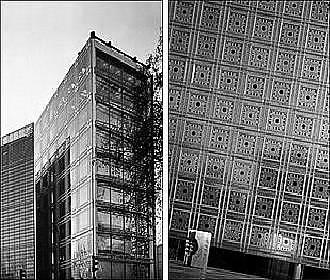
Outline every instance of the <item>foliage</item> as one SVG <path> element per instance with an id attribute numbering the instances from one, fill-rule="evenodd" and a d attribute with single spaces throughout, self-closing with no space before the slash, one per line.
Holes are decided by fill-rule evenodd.
<path id="1" fill-rule="evenodd" d="M 163 88 L 163 75 L 162 71 L 163 63 L 162 65 L 163 53 L 163 45 L 162 30 L 160 30 L 160 34 L 158 43 L 156 49 L 152 55 L 151 53 L 146 61 L 146 64 L 149 68 L 149 72 L 153 77 L 153 89 L 154 93 L 153 98 L 153 106 L 152 123 L 153 131 L 154 165 L 154 180 L 156 192 L 156 221 L 158 225 L 157 235 L 158 243 L 162 243 L 162 236 L 161 232 L 162 224 L 162 212 L 163 198 L 162 200 L 163 184 L 162 180 L 163 172 L 163 104 L 162 100 Z"/>
<path id="2" fill-rule="evenodd" d="M 153 88 L 154 92 L 153 101 L 153 132 L 154 154 L 154 160 L 155 178 L 157 190 L 157 194 L 161 196 L 162 188 L 162 167 L 163 161 L 162 157 L 163 153 L 163 109 L 162 96 L 163 92 L 162 90 L 163 86 L 162 63 L 162 43 L 163 45 L 162 36 L 162 32 L 160 29 L 160 35 L 159 39 L 158 44 L 154 53 L 149 55 L 146 64 L 149 68 L 149 72 L 153 77 Z"/>

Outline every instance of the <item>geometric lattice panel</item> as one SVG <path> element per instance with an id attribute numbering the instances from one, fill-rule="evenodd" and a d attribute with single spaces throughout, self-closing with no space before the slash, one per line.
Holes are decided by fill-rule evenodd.
<path id="1" fill-rule="evenodd" d="M 323 1 L 236 1 L 170 1 L 169 6 L 169 80 L 171 128 L 170 140 L 175 152 L 169 172 L 173 188 L 170 199 L 175 205 L 169 205 L 171 210 L 182 211 L 181 206 L 192 204 L 189 219 L 191 229 L 202 229 L 212 233 L 212 246 L 275 258 L 284 258 L 288 261 L 325 268 L 329 268 L 329 209 L 329 49 L 329 2 Z"/>

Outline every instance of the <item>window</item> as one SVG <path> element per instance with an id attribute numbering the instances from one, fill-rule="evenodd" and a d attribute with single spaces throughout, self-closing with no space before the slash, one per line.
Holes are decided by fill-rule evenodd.
<path id="1" fill-rule="evenodd" d="M 134 101 L 132 96 L 128 95 L 128 92 L 126 92 L 123 96 L 123 107 L 128 110 L 133 110 L 134 108 Z"/>
<path id="2" fill-rule="evenodd" d="M 61 239 L 65 239 L 66 234 L 65 225 L 66 224 L 62 224 L 59 226 L 60 238 Z"/>
<path id="3" fill-rule="evenodd" d="M 65 201 L 63 201 L 60 203 L 59 210 L 60 218 L 64 216 L 65 216 Z"/>
<path id="4" fill-rule="evenodd" d="M 130 182 L 132 179 L 132 171 L 128 170 L 123 170 L 123 178 L 125 182 Z"/>
<path id="5" fill-rule="evenodd" d="M 70 176 L 71 186 L 74 186 L 72 187 L 76 186 L 77 182 L 78 182 L 79 170 L 79 165 L 77 165 L 73 167 L 71 173 L 70 171 Z"/>
<path id="6" fill-rule="evenodd" d="M 110 229 L 110 213 L 99 212 L 97 213 L 98 227 L 100 229 Z"/>
<path id="7" fill-rule="evenodd" d="M 98 235 L 97 239 L 97 243 L 98 251 L 101 253 L 106 253 L 110 251 L 111 249 L 111 240 L 110 236 Z"/>
<path id="8" fill-rule="evenodd" d="M 135 217 L 125 217 L 125 230 L 128 231 L 132 232 L 136 232 L 136 222 Z"/>
<path id="9" fill-rule="evenodd" d="M 116 252 L 120 252 L 121 253 L 125 252 L 125 244 L 124 240 L 123 240 L 118 237 L 113 237 L 112 240 L 112 251 Z"/>
<path id="10" fill-rule="evenodd" d="M 96 77 L 96 96 L 97 100 L 98 100 L 104 103 L 108 104 L 109 102 L 109 86 L 106 80 L 105 80 L 101 77 L 98 74 Z"/>
<path id="11" fill-rule="evenodd" d="M 80 180 L 81 180 L 89 174 L 88 169 L 88 161 L 89 159 L 90 158 L 87 157 L 83 158 L 80 162 L 80 166 L 79 164 L 80 170 Z"/>
<path id="12" fill-rule="evenodd" d="M 124 71 L 123 74 L 123 80 L 125 84 L 134 84 L 135 82 L 135 77 L 132 75 Z"/>
<path id="13" fill-rule="evenodd" d="M 127 160 L 131 160 L 134 154 L 133 155 L 133 150 L 131 146 L 126 142 L 123 143 L 123 147 L 124 159 Z"/>
<path id="14" fill-rule="evenodd" d="M 60 261 L 65 261 L 66 257 L 65 246 L 61 246 L 63 247 L 60 247 Z"/>
<path id="15" fill-rule="evenodd" d="M 74 241 L 72 243 L 72 249 L 73 257 L 76 257 L 85 256 L 90 253 L 91 253 L 92 249 L 92 234 L 90 233 L 86 234 L 85 234 Z"/>
<path id="16" fill-rule="evenodd" d="M 83 210 L 79 215 L 79 231 L 83 230 L 89 226 L 89 208 L 87 208 Z"/>
<path id="17" fill-rule="evenodd" d="M 96 117 L 97 121 L 99 121 L 105 124 L 105 125 L 109 125 L 109 112 L 108 107 L 105 106 L 101 104 L 97 104 L 96 109 Z"/>
<path id="18" fill-rule="evenodd" d="M 123 127 L 125 131 L 130 132 L 131 132 L 132 129 L 133 131 L 134 125 L 134 124 L 132 120 L 132 117 L 131 117 L 127 115 L 125 115 L 123 119 Z"/>
<path id="19" fill-rule="evenodd" d="M 121 69 L 114 65 L 109 65 L 109 70 L 110 76 L 114 77 L 118 79 L 122 78 L 121 77 Z"/>
<path id="20" fill-rule="evenodd" d="M 122 215 L 116 214 L 112 214 L 111 217 L 112 218 L 111 225 L 113 229 L 122 230 L 124 229 L 124 217 Z"/>
<path id="21" fill-rule="evenodd" d="M 112 188 L 111 191 L 111 203 L 118 204 L 123 204 L 123 191 L 119 189 Z"/>
<path id="22" fill-rule="evenodd" d="M 113 165 L 111 165 L 110 168 L 110 175 L 115 178 L 120 179 L 122 178 L 123 171 L 121 167 Z"/>
<path id="23" fill-rule="evenodd" d="M 97 200 L 101 200 L 99 201 L 110 203 L 110 189 L 107 188 L 102 186 L 98 186 L 97 189 Z"/>
<path id="24" fill-rule="evenodd" d="M 124 197 L 123 190 L 122 190 L 115 188 L 110 188 L 112 189 L 102 186 L 98 186 L 97 189 L 97 199 L 103 202 L 111 203 L 116 204 L 123 204 L 124 200 Z"/>
<path id="25" fill-rule="evenodd" d="M 78 220 L 79 222 L 78 218 L 79 218 L 77 214 L 76 216 L 72 216 L 71 221 L 71 228 L 72 234 L 76 234 L 78 231 Z"/>
<path id="26" fill-rule="evenodd" d="M 88 110 L 89 110 L 88 106 L 86 106 L 80 111 L 79 116 L 79 129 L 81 129 L 88 121 Z"/>
<path id="27" fill-rule="evenodd" d="M 108 133 L 103 131 L 97 130 L 96 139 L 96 144 L 97 148 L 99 148 L 108 151 L 110 147 L 109 147 L 111 139 L 110 138 Z"/>
<path id="28" fill-rule="evenodd" d="M 121 128 L 121 117 L 119 112 L 115 111 L 110 111 L 110 125 L 111 129 L 112 129 L 116 131 L 120 130 Z"/>
<path id="29" fill-rule="evenodd" d="M 79 147 L 77 147 L 78 151 L 77 151 L 78 156 L 82 154 L 89 148 L 91 144 L 91 140 L 90 129 L 88 129 L 80 136 L 79 141 Z"/>
<path id="30" fill-rule="evenodd" d="M 69 131 L 68 131 L 70 138 L 74 139 L 73 138 L 75 137 L 76 133 L 76 125 L 77 119 L 75 118 L 73 118 L 69 124 Z M 54 131 L 52 128 L 51 131 Z M 72 106 L 74 106 L 73 104 Z"/>
<path id="31" fill-rule="evenodd" d="M 96 58 L 96 64 L 97 70 L 99 70 L 103 72 L 103 71 L 107 73 L 109 70 L 109 66 L 110 66 L 107 60 L 107 59 L 102 57 L 103 55 L 102 53 L 98 52 Z"/>
<path id="32" fill-rule="evenodd" d="M 70 159 L 71 163 L 75 161 L 77 158 L 78 145 L 78 141 L 73 142 L 75 143 L 71 143 L 70 152 Z"/>
<path id="33" fill-rule="evenodd" d="M 148 248 L 149 249 L 147 244 L 145 244 L 138 242 L 137 245 L 137 256 L 140 257 L 148 257 L 148 250 L 149 252 Z"/>
<path id="34" fill-rule="evenodd" d="M 110 173 L 110 169 L 109 162 L 107 161 L 103 161 L 98 159 L 97 161 L 96 170 L 97 174 L 102 175 L 108 176 Z"/>
<path id="35" fill-rule="evenodd" d="M 60 179 L 58 183 L 58 187 L 59 195 L 62 195 L 65 191 L 65 178 L 61 178 L 63 179 Z"/>
<path id="36" fill-rule="evenodd" d="M 89 193 L 90 185 L 90 181 L 88 181 L 84 183 L 78 191 L 77 193 L 78 195 L 78 207 L 79 207 L 85 203 L 89 201 Z"/>
<path id="37" fill-rule="evenodd" d="M 117 137 L 116 139 L 114 134 L 110 139 L 110 148 L 111 152 L 119 152 L 117 151 L 121 149 L 122 142 L 122 139 L 118 138 Z"/>
<path id="38" fill-rule="evenodd" d="M 58 164 L 59 168 L 58 172 L 59 174 L 63 172 L 65 168 L 65 157 L 63 156 L 59 159 Z"/>
<path id="39" fill-rule="evenodd" d="M 119 103 L 121 102 L 121 88 L 114 84 L 110 84 L 110 99 L 112 102 Z"/>

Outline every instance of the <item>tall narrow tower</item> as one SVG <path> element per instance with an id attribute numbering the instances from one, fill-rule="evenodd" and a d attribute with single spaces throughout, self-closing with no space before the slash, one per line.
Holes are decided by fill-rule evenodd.
<path id="1" fill-rule="evenodd" d="M 35 271 L 34 214 L 33 207 L 34 195 L 33 172 L 34 167 L 33 162 L 33 143 L 34 139 L 33 130 L 33 123 L 4 136 L 1 141 L 1 162 L 0 211 L 0 264 L 1 268 L 0 275 L 0 279 L 18 279 L 20 272 L 25 274 L 29 280 L 35 277 L 34 269 Z"/>

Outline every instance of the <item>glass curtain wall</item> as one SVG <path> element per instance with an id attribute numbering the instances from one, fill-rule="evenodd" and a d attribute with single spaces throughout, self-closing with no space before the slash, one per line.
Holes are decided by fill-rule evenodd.
<path id="1" fill-rule="evenodd" d="M 146 98 L 148 92 L 147 77 L 125 65 L 96 48 L 96 180 L 96 187 L 97 255 L 102 269 L 97 272 L 97 277 L 109 277 L 117 279 L 130 279 L 135 278 L 146 279 L 150 277 L 150 264 L 153 257 L 151 242 L 153 235 L 152 228 L 153 222 L 151 213 L 153 205 L 148 199 L 148 188 L 144 185 L 137 185 L 144 172 L 142 167 L 144 163 L 138 159 L 144 152 L 138 146 L 143 144 L 140 136 L 143 125 L 143 118 L 141 114 L 145 111 L 138 107 L 137 103 L 138 88 L 143 90 L 143 94 Z M 148 108 L 148 102 L 143 105 Z"/>
<path id="2" fill-rule="evenodd" d="M 42 239 L 46 245 L 37 247 L 37 262 L 44 264 L 38 267 L 37 275 L 42 279 L 87 278 L 135 278 L 146 279 L 153 276 L 153 256 L 155 237 L 152 142 L 150 126 L 146 122 L 151 120 L 152 86 L 148 76 L 137 67 L 138 63 L 118 50 L 100 43 L 97 38 L 92 37 L 88 41 L 36 123 L 35 157 L 37 204 L 37 237 Z M 92 259 L 98 259 L 100 268 L 94 273 Z M 54 276 L 50 273 L 52 265 L 54 269 Z"/>
<path id="3" fill-rule="evenodd" d="M 34 239 L 34 222 L 33 218 L 34 214 L 33 207 L 34 190 L 33 183 L 33 123 L 22 128 L 3 137 L 1 143 L 1 173 L 0 202 L 0 227 L 1 231 L 0 254 L 0 279 L 17 279 L 20 269 L 25 270 L 27 277 L 31 279 L 35 277 L 34 269 L 35 265 L 35 261 L 34 250 L 35 246 Z"/>
<path id="4" fill-rule="evenodd" d="M 76 61 L 71 67 L 60 86 L 52 97 L 45 110 L 36 123 L 35 160 L 37 194 L 39 209 L 42 197 L 48 197 L 48 204 L 51 208 L 51 213 L 47 213 L 44 217 L 47 221 L 39 222 L 40 228 L 44 228 L 49 220 L 55 222 L 54 228 L 48 230 L 49 238 L 53 246 L 51 253 L 47 255 L 48 265 L 55 265 L 55 277 L 70 278 L 72 269 L 74 274 L 78 267 L 85 268 L 79 270 L 86 278 L 91 276 L 92 234 L 92 193 L 91 184 L 92 174 L 91 170 L 92 148 L 92 97 L 91 43 L 89 39 Z M 48 176 L 56 176 L 51 179 L 54 185 L 41 184 L 41 179 L 55 161 L 54 173 L 49 173 Z M 42 273 L 50 273 L 45 271 L 38 275 L 42 277 L 52 277 Z"/>

